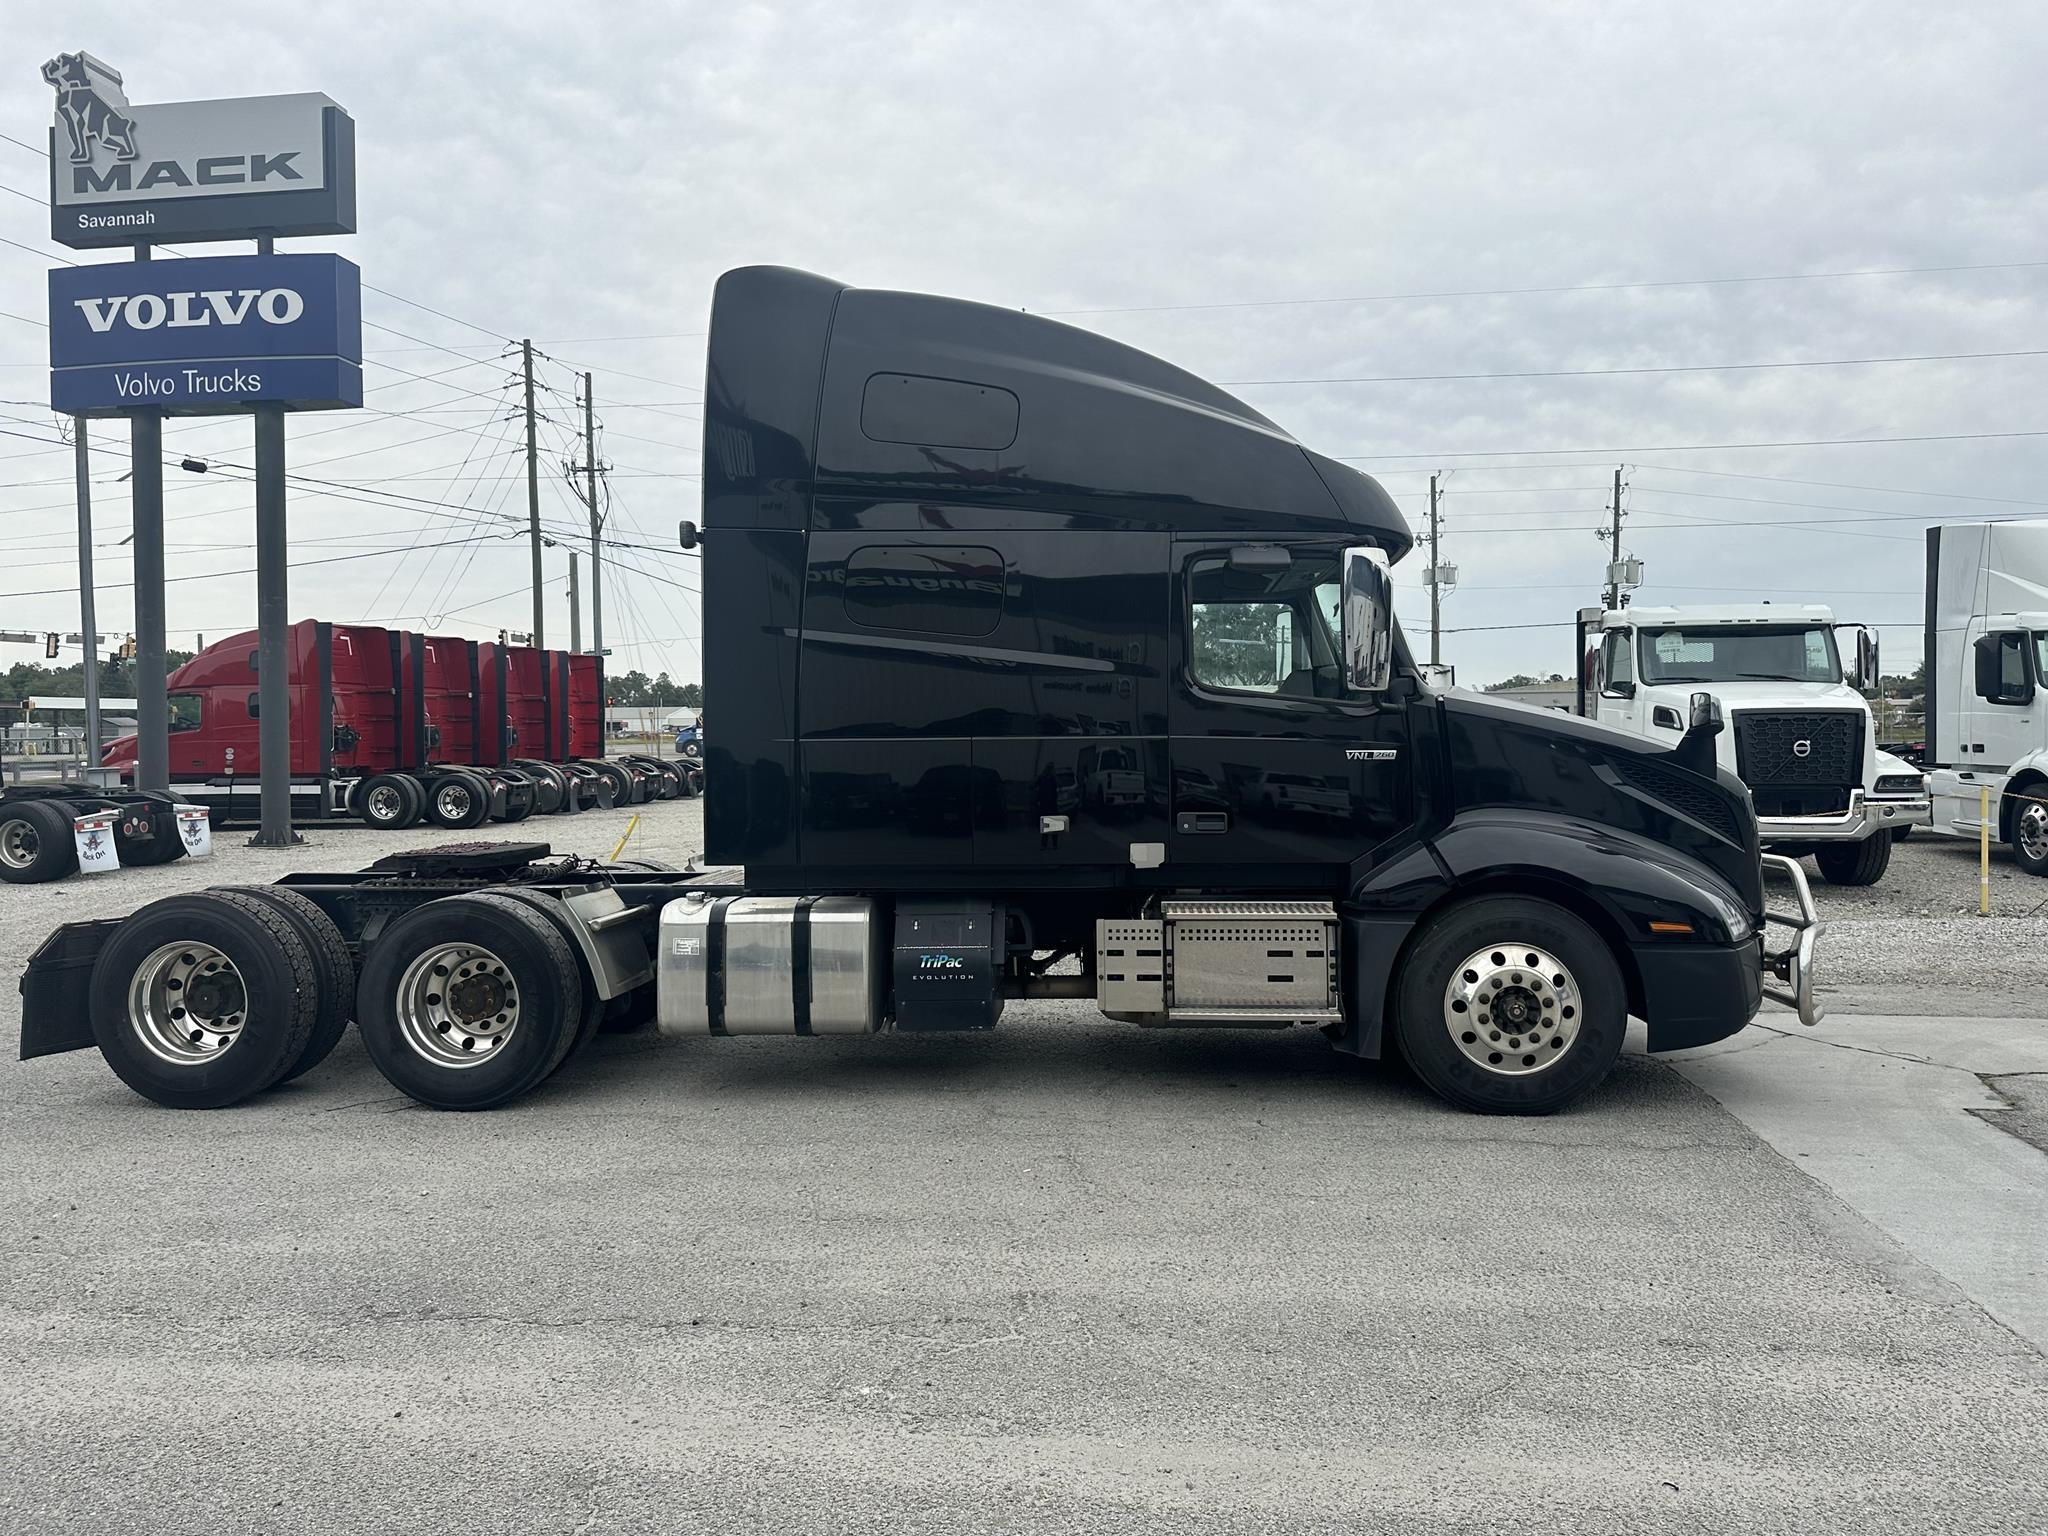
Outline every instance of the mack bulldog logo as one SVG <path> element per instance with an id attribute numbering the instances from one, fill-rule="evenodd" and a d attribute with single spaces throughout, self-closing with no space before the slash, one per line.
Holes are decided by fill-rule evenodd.
<path id="1" fill-rule="evenodd" d="M 41 68 L 43 77 L 56 92 L 58 117 L 69 139 L 69 158 L 74 165 L 91 165 L 97 146 L 105 146 L 119 162 L 129 162 L 139 157 L 134 135 L 136 124 L 124 95 L 120 74 L 84 52 L 58 54 Z"/>

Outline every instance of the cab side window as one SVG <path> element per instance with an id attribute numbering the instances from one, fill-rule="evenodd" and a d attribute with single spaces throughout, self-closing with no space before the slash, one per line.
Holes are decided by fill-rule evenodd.
<path id="1" fill-rule="evenodd" d="M 1189 568 L 1188 663 L 1191 678 L 1203 688 L 1286 697 L 1337 697 L 1340 693 L 1334 635 L 1326 609 L 1335 590 L 1335 557 L 1318 555 L 1275 567 L 1239 568 L 1222 556 L 1197 559 Z"/>
<path id="2" fill-rule="evenodd" d="M 1604 639 L 1601 658 L 1602 691 L 1610 694 L 1623 693 L 1622 684 L 1632 688 L 1635 680 L 1632 645 L 1632 632 L 1624 630 L 1608 631 Z"/>

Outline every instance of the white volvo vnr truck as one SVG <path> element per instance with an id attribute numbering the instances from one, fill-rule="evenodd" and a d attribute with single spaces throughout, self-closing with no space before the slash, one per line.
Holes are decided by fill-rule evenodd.
<path id="1" fill-rule="evenodd" d="M 2008 844 L 2021 870 L 2048 876 L 2048 677 L 2048 520 L 1932 526 L 1927 530 L 1925 719 L 1933 830 L 1941 834 L 1977 838 L 1988 802 L 1991 835 Z"/>
<path id="2" fill-rule="evenodd" d="M 1840 624 L 1825 606 L 1761 604 L 1580 610 L 1578 617 L 1580 668 L 1578 713 L 1667 744 L 1683 736 L 1690 696 L 1703 689 L 1717 696 L 1729 726 L 1717 741 L 1718 761 L 1748 785 L 1765 848 L 1792 857 L 1813 854 L 1824 878 L 1839 885 L 1871 885 L 1883 878 L 1894 839 L 1928 820 L 1929 802 L 1921 772 L 1878 746 L 1870 707 L 1860 691 L 1879 677 L 1876 634 L 1865 626 Z M 1846 668 L 1840 645 L 1851 646 Z"/>

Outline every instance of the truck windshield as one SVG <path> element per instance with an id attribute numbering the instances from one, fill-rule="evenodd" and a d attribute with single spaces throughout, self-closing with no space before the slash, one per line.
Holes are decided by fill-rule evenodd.
<path id="1" fill-rule="evenodd" d="M 1759 680 L 1838 684 L 1843 676 L 1830 626 L 1778 626 L 1747 624 L 1690 628 L 1643 629 L 1639 653 L 1640 677 L 1647 684 Z"/>

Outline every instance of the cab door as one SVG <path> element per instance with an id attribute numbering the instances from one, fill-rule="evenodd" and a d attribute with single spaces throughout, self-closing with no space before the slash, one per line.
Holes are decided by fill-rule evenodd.
<path id="1" fill-rule="evenodd" d="M 1343 545 L 1329 541 L 1237 542 L 1179 538 L 1174 546 L 1176 620 L 1169 739 L 1172 814 L 1167 867 L 1171 876 L 1192 881 L 1208 872 L 1241 888 L 1304 891 L 1337 889 L 1355 860 L 1404 830 L 1414 817 L 1414 768 L 1406 709 L 1388 696 L 1348 694 L 1343 685 L 1339 654 L 1338 583 Z"/>
<path id="2" fill-rule="evenodd" d="M 1634 633 L 1631 628 L 1604 630 L 1599 663 L 1599 691 L 1595 717 L 1601 722 L 1639 733 L 1642 727 L 1635 662 Z"/>

